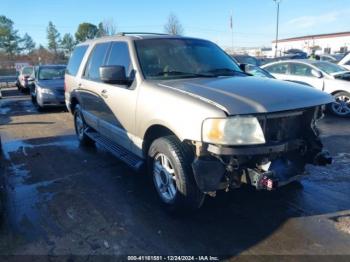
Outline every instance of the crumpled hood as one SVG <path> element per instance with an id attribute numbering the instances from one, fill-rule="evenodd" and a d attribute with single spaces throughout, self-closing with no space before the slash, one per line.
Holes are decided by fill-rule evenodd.
<path id="1" fill-rule="evenodd" d="M 39 80 L 37 84 L 41 87 L 55 90 L 64 90 L 64 79 L 54 79 L 52 80 Z"/>
<path id="2" fill-rule="evenodd" d="M 333 98 L 329 95 L 323 92 L 314 89 L 310 87 L 284 81 L 254 77 L 244 77 L 237 76 L 233 77 L 204 78 L 173 80 L 165 80 L 158 84 L 160 86 L 164 88 L 168 88 L 179 91 L 198 98 L 214 105 L 224 110 L 230 115 L 239 114 L 248 114 L 274 112 L 284 111 L 304 108 L 326 104 L 333 102 Z"/>

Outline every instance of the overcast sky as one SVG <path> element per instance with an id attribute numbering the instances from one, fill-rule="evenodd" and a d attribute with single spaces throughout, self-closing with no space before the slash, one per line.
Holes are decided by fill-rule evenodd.
<path id="1" fill-rule="evenodd" d="M 273 0 L 146 0 L 49 0 L 1 0 L 0 15 L 5 15 L 15 22 L 15 26 L 22 36 L 26 32 L 31 35 L 36 43 L 46 44 L 46 28 L 49 21 L 53 22 L 61 34 L 68 33 L 74 34 L 80 22 L 86 22 L 97 23 L 104 20 L 113 20 L 119 31 L 163 32 L 165 23 L 170 12 L 175 13 L 181 22 L 185 30 L 185 35 L 209 39 L 224 47 L 231 46 L 230 16 L 233 11 L 234 47 L 270 46 L 276 31 L 276 6 Z M 280 36 L 284 38 L 312 34 L 350 31 L 350 0 L 282 0 L 281 7 Z"/>

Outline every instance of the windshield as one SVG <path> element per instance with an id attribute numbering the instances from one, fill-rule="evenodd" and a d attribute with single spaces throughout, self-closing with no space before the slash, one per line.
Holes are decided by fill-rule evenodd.
<path id="1" fill-rule="evenodd" d="M 179 78 L 200 77 L 231 76 L 237 73 L 242 73 L 239 67 L 227 54 L 214 44 L 208 41 L 192 39 L 145 39 L 143 40 L 136 40 L 135 44 L 141 68 L 145 78 L 148 79 L 170 79 Z"/>
<path id="2" fill-rule="evenodd" d="M 256 66 L 259 66 L 259 64 L 258 60 L 252 57 L 246 56 L 238 56 L 234 58 L 240 63 L 248 64 Z"/>
<path id="3" fill-rule="evenodd" d="M 50 80 L 59 79 L 63 79 L 65 74 L 65 67 L 44 67 L 40 69 L 39 74 L 39 80 Z"/>
<path id="4" fill-rule="evenodd" d="M 337 65 L 329 62 L 316 62 L 318 63 L 314 63 L 313 65 L 318 68 L 324 72 L 328 74 L 335 74 L 340 73 L 346 71 L 343 67 Z"/>
<path id="5" fill-rule="evenodd" d="M 31 75 L 33 72 L 33 67 L 24 67 L 22 71 L 22 74 L 25 75 Z"/>
<path id="6" fill-rule="evenodd" d="M 245 72 L 250 74 L 254 76 L 266 78 L 274 78 L 271 74 L 257 66 L 251 65 L 246 65 L 245 70 Z"/>

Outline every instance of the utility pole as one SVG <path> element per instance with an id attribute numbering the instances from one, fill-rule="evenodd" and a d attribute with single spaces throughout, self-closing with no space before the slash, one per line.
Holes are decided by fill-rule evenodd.
<path id="1" fill-rule="evenodd" d="M 231 46 L 232 50 L 232 53 L 234 53 L 234 39 L 233 24 L 233 11 L 231 11 L 230 22 L 231 33 L 232 41 L 232 48 Z"/>
<path id="2" fill-rule="evenodd" d="M 272 0 L 276 3 L 277 7 L 277 15 L 276 32 L 275 49 L 275 59 L 277 56 L 278 46 L 279 30 L 279 18 L 280 6 L 281 0 Z"/>

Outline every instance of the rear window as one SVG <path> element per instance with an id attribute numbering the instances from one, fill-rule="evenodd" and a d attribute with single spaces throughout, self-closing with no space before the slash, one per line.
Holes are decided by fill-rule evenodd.
<path id="1" fill-rule="evenodd" d="M 77 75 L 81 62 L 87 50 L 88 46 L 86 45 L 84 46 L 79 46 L 75 48 L 72 54 L 68 64 L 67 66 L 66 73 L 73 76 Z"/>

